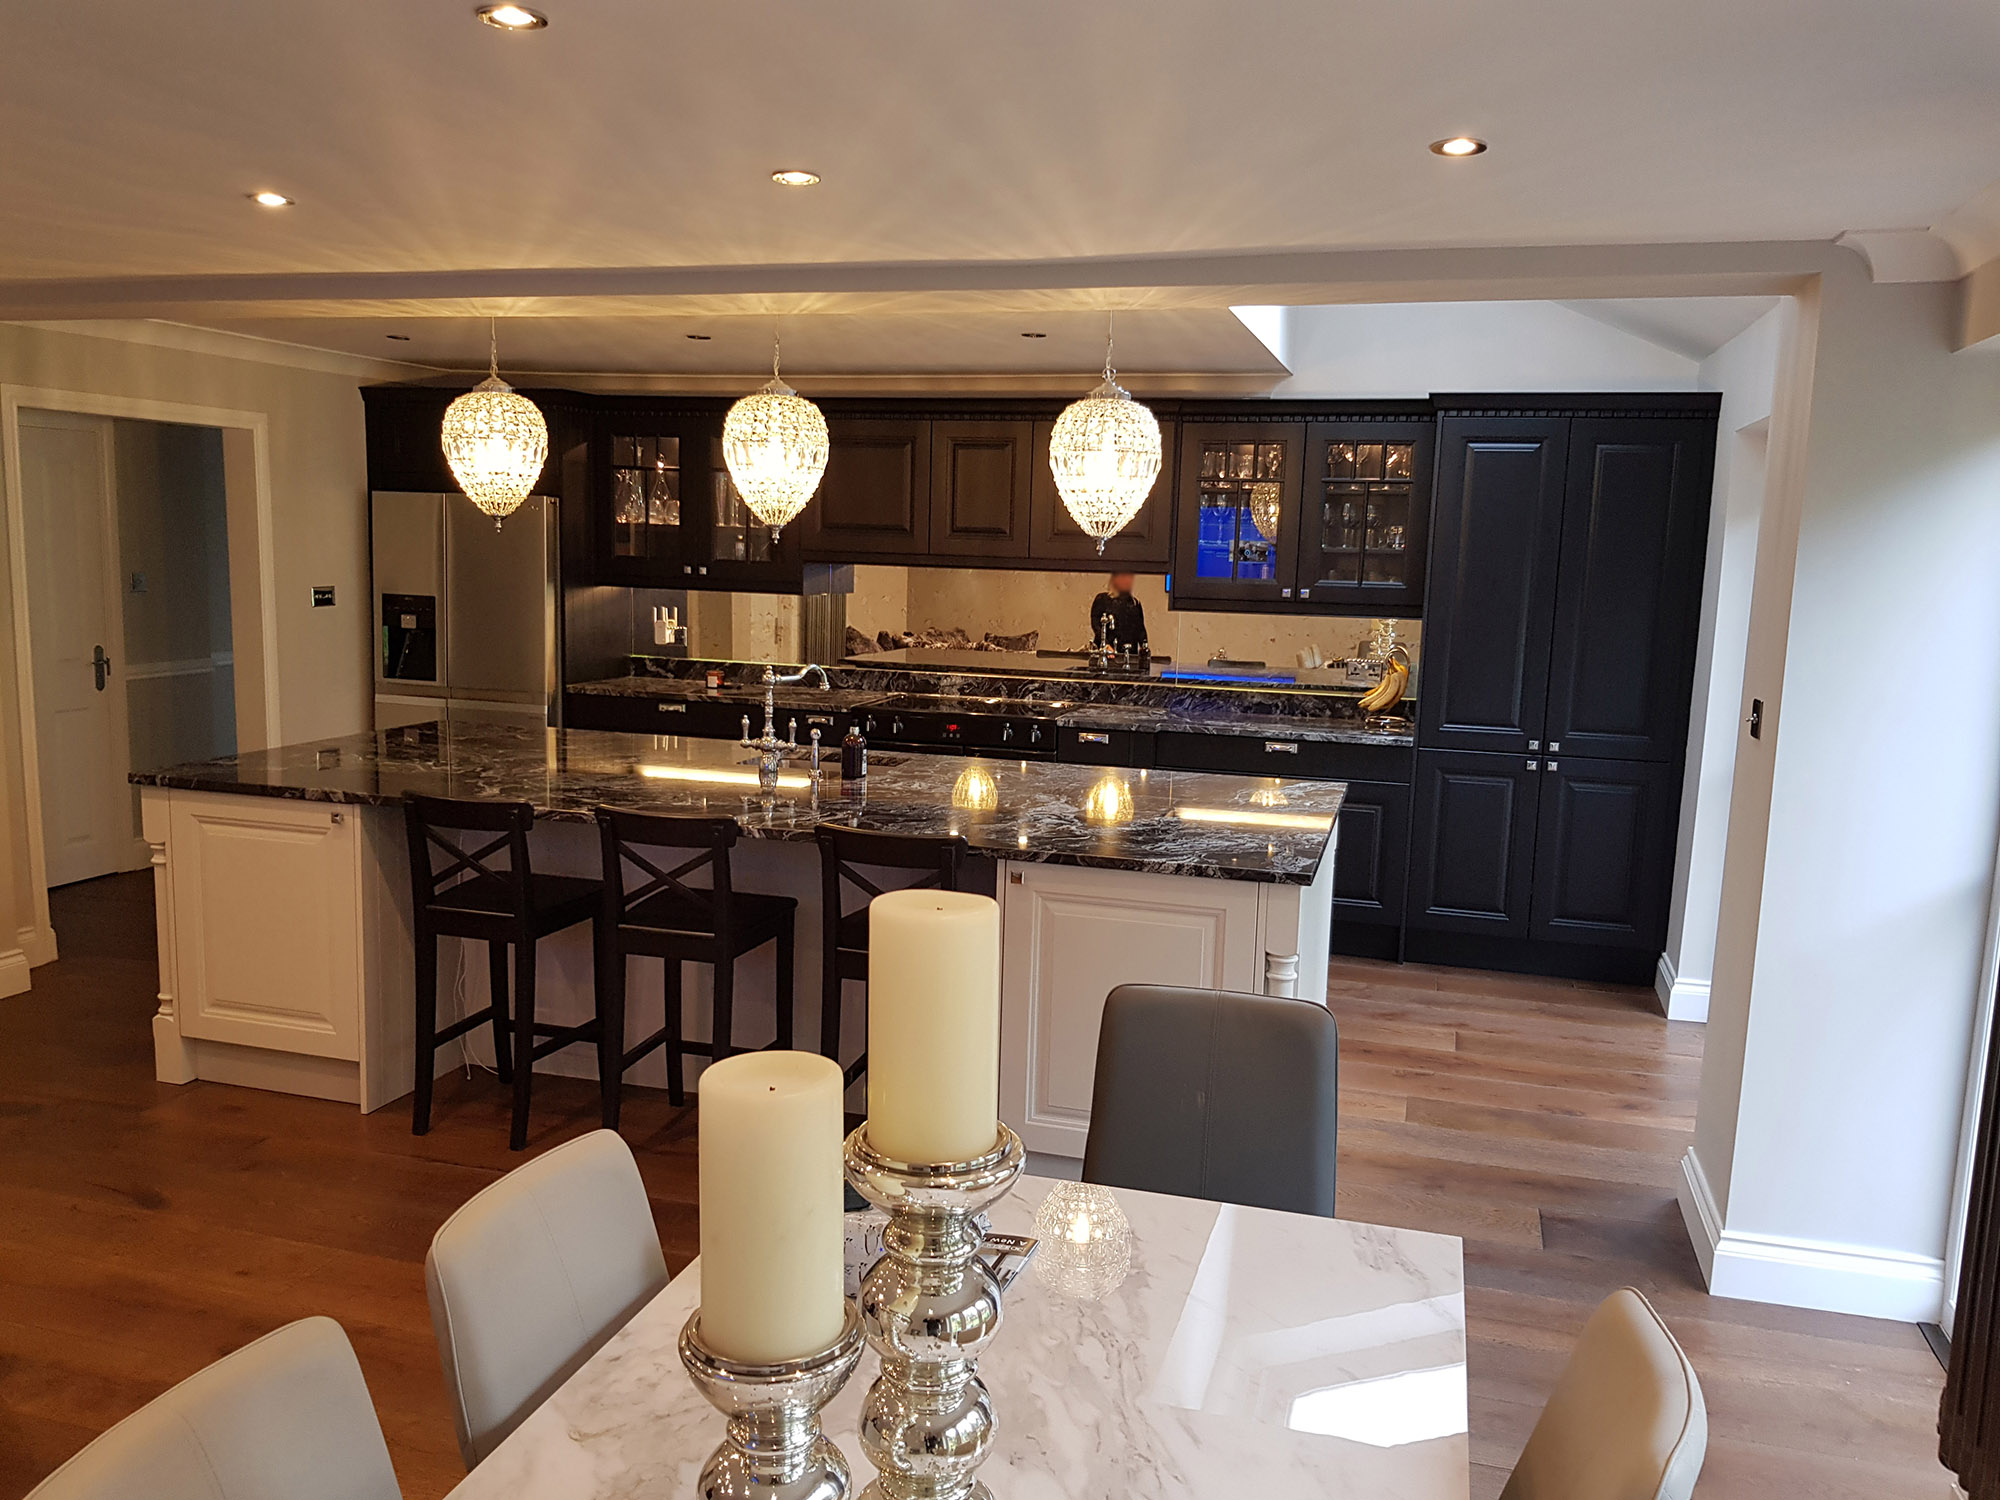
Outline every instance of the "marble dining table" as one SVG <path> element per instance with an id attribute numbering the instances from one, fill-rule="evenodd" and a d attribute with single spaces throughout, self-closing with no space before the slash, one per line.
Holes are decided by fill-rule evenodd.
<path id="1" fill-rule="evenodd" d="M 994 1450 L 979 1474 L 1000 1500 L 1099 1500 L 1116 1495 L 1174 1500 L 1309 1496 L 1338 1500 L 1465 1500 L 1469 1487 L 1463 1244 L 1449 1236 L 1124 1190 L 1065 1187 L 1038 1227 L 1036 1211 L 1056 1183 L 1028 1176 L 991 1213 L 995 1231 L 1041 1235 L 1044 1249 L 1007 1290 L 1005 1321 L 980 1366 L 999 1418 Z M 681 1326 L 700 1301 L 698 1259 L 664 1289 L 452 1491 L 453 1500 L 620 1500 L 693 1496 L 700 1466 L 722 1438 L 722 1418 L 696 1393 L 675 1352 Z M 862 1396 L 877 1370 L 872 1351 L 824 1414 L 824 1429 L 852 1464 L 855 1496 L 874 1476 L 855 1435 Z M 1095 1224 L 1122 1219 L 1130 1233 L 1076 1242 L 1077 1214 Z"/>

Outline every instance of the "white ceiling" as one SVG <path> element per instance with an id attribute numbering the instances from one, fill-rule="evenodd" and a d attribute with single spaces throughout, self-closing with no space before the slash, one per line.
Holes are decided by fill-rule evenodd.
<path id="1" fill-rule="evenodd" d="M 397 355 L 385 332 L 411 331 L 410 358 L 464 367 L 477 311 L 554 314 L 549 326 L 506 335 L 532 369 L 745 369 L 749 298 L 614 308 L 522 300 L 527 291 L 577 293 L 579 268 L 869 267 L 873 301 L 792 302 L 802 367 L 1020 369 L 1078 363 L 1083 324 L 1030 350 L 1017 334 L 1036 301 L 931 310 L 968 330 L 947 349 L 895 293 L 927 287 L 926 262 L 1006 263 L 1297 250 L 1831 240 L 1847 231 L 1932 226 L 1988 189 L 2000 160 L 2000 7 L 1987 0 L 1933 0 L 1915 9 L 1860 0 L 1680 0 L 1675 5 L 1533 0 L 1502 7 L 1452 0 L 1333 6 L 1302 0 L 1019 0 L 979 8 L 946 0 L 546 1 L 547 31 L 511 36 L 474 23 L 471 0 L 69 0 L 53 6 L 14 0 L 1 49 L 0 277 L 21 299 L 23 279 L 289 276 L 281 286 L 201 281 L 125 289 L 120 316 L 164 316 L 324 347 Z M 1255 371 L 1255 345 L 1215 306 L 1175 321 L 1131 316 L 1129 368 Z M 505 271 L 470 287 L 337 281 L 361 272 L 417 275 Z M 1447 162 L 1424 150 L 1431 139 L 1463 130 L 1493 142 L 1485 157 Z M 823 174 L 819 188 L 784 191 L 767 174 L 797 164 Z M 722 329 L 704 351 L 680 337 L 695 310 Z M 257 210 L 243 195 L 270 186 L 300 200 L 284 211 Z"/>

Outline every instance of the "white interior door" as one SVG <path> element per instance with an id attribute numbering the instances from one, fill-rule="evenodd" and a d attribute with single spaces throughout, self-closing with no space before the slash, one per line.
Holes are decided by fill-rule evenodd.
<path id="1" fill-rule="evenodd" d="M 24 410 L 20 416 L 22 486 L 42 829 L 47 882 L 52 887 L 137 866 L 132 797 L 125 780 L 129 761 L 123 681 L 121 596 L 118 591 L 111 422 L 106 418 Z"/>

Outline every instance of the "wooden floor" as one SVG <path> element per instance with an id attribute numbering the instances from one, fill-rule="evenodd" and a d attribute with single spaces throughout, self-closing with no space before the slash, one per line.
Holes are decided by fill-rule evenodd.
<path id="1" fill-rule="evenodd" d="M 64 959 L 35 973 L 33 992 L 0 1002 L 0 1497 L 19 1496 L 87 1440 L 180 1378 L 274 1326 L 311 1312 L 335 1316 L 353 1337 L 410 1500 L 440 1496 L 462 1475 L 432 1344 L 420 1264 L 431 1233 L 458 1204 L 509 1167 L 502 1093 L 490 1078 L 442 1080 L 436 1128 L 418 1140 L 401 1108 L 364 1118 L 348 1107 L 213 1085 L 153 1083 L 149 1022 L 155 987 L 150 879 L 131 875 L 56 892 L 53 908 Z M 1712 1436 L 1700 1497 L 1947 1497 L 1951 1488 L 1933 1453 L 1941 1371 L 1914 1327 L 1707 1298 L 1673 1203 L 1675 1163 L 1691 1137 L 1702 1030 L 1659 1020 L 1643 992 L 1455 971 L 1337 961 L 1331 999 L 1342 1026 L 1342 1214 L 1466 1238 L 1474 1500 L 1496 1496 L 1590 1306 L 1620 1284 L 1641 1287 L 1684 1342 L 1706 1389 Z M 694 1116 L 641 1091 L 627 1105 L 625 1134 L 639 1155 L 671 1267 L 696 1252 Z M 556 1078 L 538 1084 L 534 1151 L 592 1126 L 592 1089 Z"/>

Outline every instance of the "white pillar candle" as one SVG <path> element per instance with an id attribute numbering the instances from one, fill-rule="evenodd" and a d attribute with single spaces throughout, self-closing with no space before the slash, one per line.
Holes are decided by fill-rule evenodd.
<path id="1" fill-rule="evenodd" d="M 699 1080 L 700 1317 L 703 1342 L 719 1356 L 745 1363 L 770 1363 L 811 1355 L 834 1343 L 844 1321 L 843 1123 L 841 1069 L 829 1059 L 801 1051 L 739 1054 L 705 1068 Z"/>
<path id="2" fill-rule="evenodd" d="M 998 1135 L 999 981 L 999 907 L 990 897 L 932 890 L 901 890 L 878 896 L 869 906 L 867 1137 L 875 1149 L 893 1159 L 919 1165 L 958 1162 L 983 1156 L 993 1149 Z"/>

